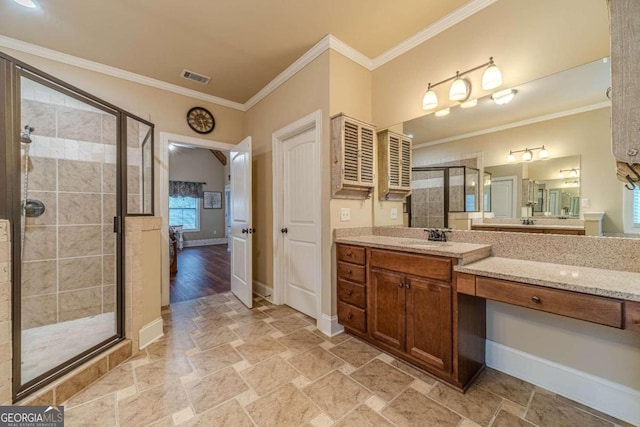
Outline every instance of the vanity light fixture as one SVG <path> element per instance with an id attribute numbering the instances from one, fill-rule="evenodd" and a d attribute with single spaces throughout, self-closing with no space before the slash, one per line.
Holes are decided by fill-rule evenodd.
<path id="1" fill-rule="evenodd" d="M 491 96 L 496 105 L 503 105 L 507 104 L 511 102 L 515 96 L 517 92 L 515 89 L 504 89 L 506 90 L 499 91 L 492 94 Z"/>
<path id="2" fill-rule="evenodd" d="M 531 148 L 527 148 L 520 150 L 510 150 L 507 158 L 507 162 L 511 163 L 516 160 L 514 154 L 517 153 L 522 153 L 522 161 L 528 162 L 533 160 L 533 151 L 540 150 L 540 152 L 538 155 L 538 159 L 545 160 L 549 158 L 549 153 L 546 149 L 544 145 L 543 146 Z"/>
<path id="3" fill-rule="evenodd" d="M 569 172 L 569 177 L 573 178 L 578 176 L 579 172 L 579 168 L 573 168 L 569 169 L 561 169 L 558 174 L 558 178 L 564 178 L 564 172 Z"/>
<path id="4" fill-rule="evenodd" d="M 449 91 L 449 100 L 454 101 L 463 102 L 467 100 L 471 93 L 471 83 L 462 76 L 485 67 L 485 70 L 482 79 L 482 88 L 485 90 L 492 90 L 502 85 L 502 74 L 494 62 L 491 56 L 487 62 L 463 72 L 457 71 L 455 75 L 434 84 L 429 83 L 427 90 L 423 97 L 423 110 L 431 110 L 437 108 L 438 104 L 438 99 L 437 94 L 432 90 L 437 86 L 454 80 Z"/>
<path id="5" fill-rule="evenodd" d="M 20 5 L 28 8 L 32 8 L 32 9 L 37 7 L 37 3 L 34 2 L 36 1 L 30 0 L 15 0 L 13 1 Z"/>
<path id="6" fill-rule="evenodd" d="M 460 104 L 460 107 L 464 109 L 472 108 L 476 106 L 478 102 L 477 98 L 466 101 Z"/>
<path id="7" fill-rule="evenodd" d="M 446 109 L 442 109 L 435 112 L 434 115 L 437 117 L 444 117 L 450 114 L 450 108 L 444 108 Z"/>

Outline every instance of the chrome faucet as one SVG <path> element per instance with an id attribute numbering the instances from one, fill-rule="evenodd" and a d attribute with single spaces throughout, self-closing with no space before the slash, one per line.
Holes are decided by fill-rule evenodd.
<path id="1" fill-rule="evenodd" d="M 525 218 L 527 219 L 522 219 L 522 224 L 525 225 L 534 225 L 534 220 L 530 218 Z"/>
<path id="2" fill-rule="evenodd" d="M 442 229 L 434 228 L 429 228 L 431 229 L 426 229 L 424 230 L 428 232 L 428 241 L 432 241 L 447 242 L 446 233 L 449 232 L 453 231 L 449 228 Z"/>

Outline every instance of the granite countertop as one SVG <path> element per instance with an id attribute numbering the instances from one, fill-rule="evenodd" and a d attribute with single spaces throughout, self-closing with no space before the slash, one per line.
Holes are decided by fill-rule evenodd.
<path id="1" fill-rule="evenodd" d="M 489 256 L 491 249 L 490 245 L 466 243 L 454 242 L 437 242 L 421 239 L 372 235 L 342 237 L 336 238 L 336 243 L 348 244 L 364 246 L 424 254 L 456 258 L 460 259 L 460 264 L 463 264 L 476 261 Z"/>
<path id="2" fill-rule="evenodd" d="M 640 273 L 627 272 L 574 266 L 495 257 L 489 257 L 469 264 L 454 266 L 454 271 L 482 276 L 519 282 L 607 297 L 636 301 L 640 301 Z"/>
<path id="3" fill-rule="evenodd" d="M 507 224 L 491 223 L 481 224 L 473 224 L 473 227 L 510 228 L 522 228 L 545 229 L 551 229 L 574 230 L 584 230 L 584 226 L 566 225 L 551 225 L 537 224 L 531 225 L 517 224 L 513 224 L 509 223 Z"/>

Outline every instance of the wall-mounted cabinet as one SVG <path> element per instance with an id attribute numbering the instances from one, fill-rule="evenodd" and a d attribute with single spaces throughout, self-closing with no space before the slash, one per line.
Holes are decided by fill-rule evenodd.
<path id="1" fill-rule="evenodd" d="M 375 174 L 374 169 L 374 154 L 376 135 L 374 126 L 339 113 L 331 119 L 332 163 L 332 197 L 347 199 L 367 199 L 373 191 Z"/>
<path id="2" fill-rule="evenodd" d="M 387 130 L 378 133 L 378 163 L 379 185 L 379 200 L 403 200 L 411 191 L 412 140 L 407 136 Z"/>

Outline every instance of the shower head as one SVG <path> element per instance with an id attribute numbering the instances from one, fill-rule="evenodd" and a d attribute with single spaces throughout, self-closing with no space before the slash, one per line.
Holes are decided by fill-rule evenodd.
<path id="1" fill-rule="evenodd" d="M 24 127 L 24 131 L 22 131 L 20 135 L 20 139 L 21 143 L 23 143 L 28 144 L 32 142 L 30 135 L 35 129 L 31 126 L 29 125 L 25 125 Z"/>

